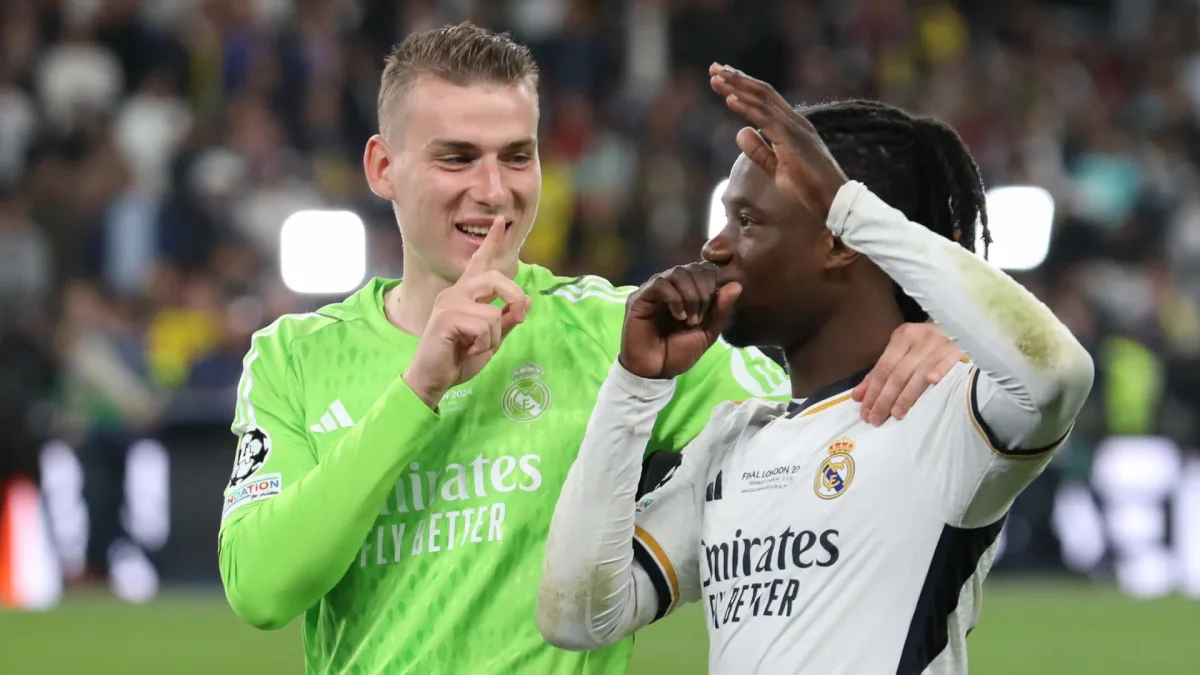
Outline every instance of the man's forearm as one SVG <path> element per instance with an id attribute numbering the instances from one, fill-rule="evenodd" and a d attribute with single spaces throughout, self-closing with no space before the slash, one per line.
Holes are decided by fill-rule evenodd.
<path id="1" fill-rule="evenodd" d="M 1090 390 L 1094 371 L 1089 354 L 1047 307 L 1009 276 L 954 242 L 908 220 L 860 184 L 852 182 L 842 187 L 833 203 L 828 220 L 830 230 L 848 246 L 869 258 L 902 287 L 948 334 L 977 365 L 982 374 L 993 381 L 1012 405 L 996 407 L 1010 424 L 993 425 L 1004 442 L 1034 448 L 1057 441 L 1065 433 Z"/>
<path id="2" fill-rule="evenodd" d="M 616 363 L 603 384 L 578 455 L 569 472 L 556 507 L 548 537 L 537 612 L 538 627 L 550 643 L 566 649 L 594 649 L 619 640 L 653 619 L 656 602 L 648 578 L 637 584 L 632 545 L 635 526 L 635 502 L 644 450 L 653 432 L 657 415 L 673 396 L 674 384 L 672 380 L 652 381 L 634 377 Z"/>
<path id="3" fill-rule="evenodd" d="M 222 529 L 219 545 L 220 568 L 230 605 L 248 622 L 261 628 L 279 628 L 318 601 L 340 580 L 359 551 L 384 502 L 410 460 L 409 453 L 424 445 L 438 418 L 399 378 L 318 464 L 293 485 L 284 485 L 279 496 L 247 508 L 245 513 Z"/>

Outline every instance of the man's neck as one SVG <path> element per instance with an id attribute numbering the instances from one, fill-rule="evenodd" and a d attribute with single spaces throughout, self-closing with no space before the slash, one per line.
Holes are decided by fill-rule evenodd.
<path id="1" fill-rule="evenodd" d="M 820 389 L 875 365 L 888 345 L 892 334 L 904 321 L 894 301 L 886 303 L 877 303 L 878 307 L 856 306 L 854 310 L 839 313 L 825 323 L 812 338 L 788 350 L 786 354 L 794 398 L 807 398 Z"/>
<path id="2" fill-rule="evenodd" d="M 403 281 L 385 294 L 384 301 L 385 314 L 391 324 L 402 331 L 418 337 L 423 334 L 431 315 L 434 303 L 439 293 L 450 286 L 449 282 L 433 274 L 427 273 L 410 274 L 407 267 Z"/>

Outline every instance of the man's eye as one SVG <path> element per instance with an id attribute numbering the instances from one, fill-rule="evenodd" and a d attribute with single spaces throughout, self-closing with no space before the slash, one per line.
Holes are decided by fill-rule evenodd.
<path id="1" fill-rule="evenodd" d="M 470 163 L 470 159 L 464 156 L 458 155 L 453 155 L 451 156 L 446 156 L 439 159 L 439 162 L 446 164 L 457 165 L 465 165 Z"/>
<path id="2" fill-rule="evenodd" d="M 739 226 L 744 228 L 756 224 L 754 220 L 744 215 L 739 215 L 737 218 Z"/>
<path id="3" fill-rule="evenodd" d="M 531 160 L 531 156 L 524 154 L 511 155 L 507 160 L 508 163 L 522 166 L 528 164 Z"/>

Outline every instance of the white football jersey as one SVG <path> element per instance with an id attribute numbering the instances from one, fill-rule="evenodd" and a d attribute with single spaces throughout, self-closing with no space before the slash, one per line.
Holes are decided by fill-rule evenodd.
<path id="1" fill-rule="evenodd" d="M 962 363 L 925 393 L 903 421 L 891 420 L 878 428 L 862 421 L 849 393 L 863 373 L 792 405 L 755 401 L 718 406 L 708 427 L 684 454 L 682 464 L 666 482 L 641 500 L 637 508 L 634 556 L 650 576 L 659 596 L 659 618 L 681 602 L 703 602 L 710 638 L 710 672 L 717 675 L 738 673 L 846 675 L 919 674 L 954 675 L 967 672 L 966 637 L 979 615 L 982 582 L 990 567 L 1005 514 L 1016 496 L 1047 466 L 1053 449 L 1004 451 L 979 414 L 999 389 L 971 365 Z"/>

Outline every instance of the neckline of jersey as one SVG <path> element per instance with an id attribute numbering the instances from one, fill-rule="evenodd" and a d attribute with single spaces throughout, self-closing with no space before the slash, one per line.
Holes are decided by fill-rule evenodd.
<path id="1" fill-rule="evenodd" d="M 786 417 L 790 419 L 796 417 L 820 403 L 854 388 L 864 379 L 872 368 L 866 368 L 833 383 L 820 388 L 810 396 L 800 401 L 792 400 L 787 406 Z"/>
<path id="2" fill-rule="evenodd" d="M 404 331 L 393 325 L 386 315 L 385 306 L 385 294 L 403 282 L 403 278 L 378 278 L 376 282 L 376 286 L 369 305 L 368 320 L 385 339 L 399 346 L 406 346 L 415 349 L 420 337 Z M 533 266 L 524 262 L 518 261 L 518 270 L 514 280 L 517 285 L 528 293 L 533 274 Z"/>

